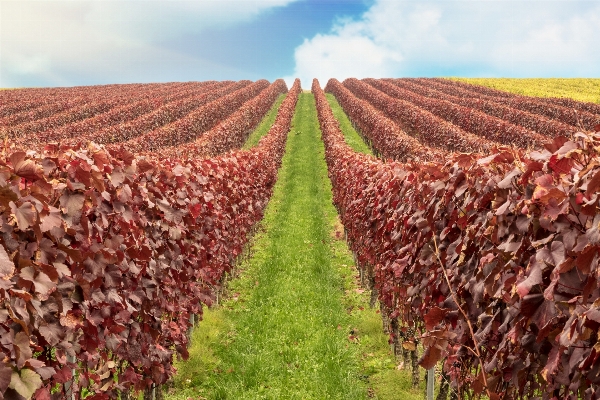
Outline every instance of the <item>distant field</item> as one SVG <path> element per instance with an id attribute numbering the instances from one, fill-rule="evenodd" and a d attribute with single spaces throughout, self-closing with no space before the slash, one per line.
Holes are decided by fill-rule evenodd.
<path id="1" fill-rule="evenodd" d="M 580 101 L 596 103 L 600 103 L 600 79 L 586 78 L 449 78 L 451 79 L 477 85 L 479 85 L 528 96 L 543 97 L 568 97 Z"/>

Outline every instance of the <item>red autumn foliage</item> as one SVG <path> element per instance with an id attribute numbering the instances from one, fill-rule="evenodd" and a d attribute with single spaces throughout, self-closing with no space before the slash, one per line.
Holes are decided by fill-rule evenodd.
<path id="1" fill-rule="evenodd" d="M 353 78 L 344 81 L 344 86 L 357 96 L 363 98 L 375 107 L 383 112 L 391 119 L 418 138 L 422 143 L 454 152 L 482 152 L 489 151 L 495 144 L 484 138 L 478 137 L 465 131 L 453 124 L 445 121 L 432 113 L 409 102 L 389 96 L 365 83 Z"/>
<path id="2" fill-rule="evenodd" d="M 146 93 L 141 100 L 115 107 L 106 112 L 91 118 L 34 134 L 27 135 L 23 138 L 19 138 L 20 145 L 25 148 L 35 148 L 42 149 L 41 143 L 59 142 L 66 144 L 84 143 L 92 139 L 97 143 L 105 143 L 108 134 L 114 139 L 119 137 L 114 130 L 126 130 L 127 124 L 143 115 L 163 116 L 167 114 L 169 119 L 184 114 L 186 109 L 192 108 L 209 101 L 214 97 L 222 95 L 219 89 L 225 86 L 230 86 L 234 82 L 189 82 L 176 90 L 170 89 L 171 85 L 167 84 L 151 93 Z M 156 123 L 161 123 L 155 118 Z"/>
<path id="3" fill-rule="evenodd" d="M 194 110 L 187 115 L 159 128 L 118 144 L 133 152 L 150 151 L 156 151 L 168 146 L 180 145 L 194 140 L 200 135 L 213 127 L 218 123 L 228 117 L 245 103 L 269 88 L 270 84 L 265 80 L 260 80 L 243 88 L 230 93 Z"/>
<path id="4" fill-rule="evenodd" d="M 168 84 L 153 84 L 113 85 L 86 87 L 43 89 L 24 89 L 4 91 L 0 97 L 0 126 L 12 126 L 48 117 L 74 107 L 83 105 L 88 102 L 116 94 L 124 94 L 133 98 L 151 96 L 162 91 L 175 91 L 183 85 L 179 83 L 172 83 Z"/>
<path id="5" fill-rule="evenodd" d="M 459 95 L 470 97 L 477 97 L 482 99 L 494 101 L 507 106 L 547 117 L 573 126 L 582 130 L 591 131 L 596 124 L 600 123 L 600 115 L 583 110 L 579 111 L 575 108 L 569 108 L 561 105 L 553 104 L 542 99 L 523 96 L 518 95 L 476 85 L 472 85 L 461 82 L 444 79 L 434 78 L 437 82 L 456 89 L 455 95 Z"/>
<path id="6" fill-rule="evenodd" d="M 69 104 L 60 109 L 56 109 L 61 103 L 50 103 L 38 112 L 34 111 L 25 114 L 28 118 L 25 122 L 19 123 L 16 115 L 13 122 L 10 117 L 5 117 L 3 125 L 0 129 L 0 134 L 13 140 L 23 138 L 44 131 L 57 129 L 65 125 L 74 123 L 106 112 L 113 108 L 131 103 L 138 99 L 139 94 L 144 92 L 146 88 L 119 88 L 108 91 L 100 90 L 96 91 L 92 91 L 84 99 L 74 100 L 71 102 L 63 100 L 63 104 Z M 20 116 L 24 116 L 21 112 Z"/>
<path id="7" fill-rule="evenodd" d="M 334 196 L 350 244 L 365 271 L 371 271 L 379 297 L 390 319 L 399 321 L 416 332 L 426 349 L 420 364 L 428 368 L 444 358 L 444 368 L 460 391 L 467 389 L 476 396 L 484 394 L 496 398 L 600 398 L 600 358 L 598 354 L 598 331 L 600 327 L 599 234 L 600 167 L 599 158 L 600 134 L 577 133 L 573 139 L 557 138 L 542 150 L 528 153 L 512 148 L 501 148 L 486 158 L 473 154 L 451 155 L 441 163 L 383 162 L 354 152 L 347 146 L 320 87 L 315 79 L 313 86 Z M 471 349 L 479 348 L 481 359 Z"/>
<path id="8" fill-rule="evenodd" d="M 374 150 L 385 158 L 399 160 L 415 159 L 428 160 L 444 158 L 445 150 L 427 148 L 415 138 L 406 134 L 400 127 L 367 102 L 358 98 L 345 88 L 335 79 L 331 79 L 328 83 L 326 90 L 334 95 L 350 119 L 358 130 L 370 143 Z"/>
<path id="9" fill-rule="evenodd" d="M 239 81 L 239 82 L 220 84 L 216 87 L 209 90 L 201 90 L 192 97 L 186 98 L 157 107 L 151 112 L 140 115 L 123 123 L 107 127 L 98 127 L 98 130 L 76 138 L 68 143 L 71 144 L 84 143 L 88 140 L 103 144 L 122 143 L 134 139 L 154 130 L 156 130 L 166 125 L 174 123 L 207 105 L 224 97 L 243 90 L 253 83 L 250 81 Z"/>
<path id="10" fill-rule="evenodd" d="M 541 102 L 548 103 L 558 105 L 569 108 L 575 109 L 581 112 L 588 112 L 593 114 L 600 115 L 600 104 L 593 103 L 589 102 L 584 102 L 578 101 L 568 98 L 540 98 Z"/>
<path id="11" fill-rule="evenodd" d="M 254 98 L 246 102 L 227 118 L 220 122 L 212 129 L 204 133 L 194 141 L 187 143 L 183 143 L 163 148 L 156 152 L 162 157 L 166 156 L 186 158 L 215 156 L 242 146 L 250 134 L 258 125 L 262 119 L 267 113 L 280 94 L 284 93 L 287 89 L 286 84 L 282 79 L 278 79 Z"/>
<path id="12" fill-rule="evenodd" d="M 107 150 L 92 143 L 75 147 L 47 145 L 41 153 L 19 151 L 11 147 L 4 147 L 0 159 L 0 279 L 0 345 L 4 358 L 0 364 L 0 396 L 51 398 L 50 389 L 69 382 L 77 394 L 84 387 L 95 394 L 95 398 L 116 398 L 119 390 L 147 388 L 151 383 L 164 383 L 173 372 L 173 354 L 187 356 L 187 333 L 190 313 L 201 313 L 202 304 L 210 304 L 214 292 L 244 246 L 250 229 L 261 217 L 276 179 L 301 84 L 297 80 L 279 110 L 275 123 L 256 148 L 246 151 L 236 151 L 220 157 L 188 160 L 183 163 L 176 159 L 153 159 L 118 149 Z M 76 370 L 78 379 L 71 379 Z"/>
<path id="13" fill-rule="evenodd" d="M 480 141 L 484 138 L 501 144 L 518 146 L 524 148 L 539 148 L 547 141 L 546 137 L 521 127 L 471 108 L 464 107 L 446 100 L 422 96 L 414 92 L 381 80 L 368 79 L 364 81 L 388 95 L 387 101 L 383 101 L 378 104 L 393 103 L 393 98 L 401 99 L 430 112 L 435 115 L 476 136 L 473 140 Z M 361 87 L 359 81 L 348 79 L 346 84 L 355 87 Z M 372 88 L 363 87 L 362 92 L 373 91 Z M 398 85 L 402 85 L 404 81 L 396 81 Z"/>
<path id="14" fill-rule="evenodd" d="M 464 97 L 460 95 L 460 89 L 445 86 L 434 79 L 400 79 L 385 80 L 422 95 L 442 100 L 446 100 L 461 106 L 475 109 L 533 131 L 548 137 L 569 136 L 577 132 L 576 128 L 570 125 L 536 114 L 516 109 L 491 100 L 468 96 Z"/>

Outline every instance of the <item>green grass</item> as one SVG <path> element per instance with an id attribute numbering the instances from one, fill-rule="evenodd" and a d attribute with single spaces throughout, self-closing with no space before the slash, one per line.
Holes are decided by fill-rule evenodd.
<path id="1" fill-rule="evenodd" d="M 361 360 L 362 376 L 366 377 L 373 398 L 380 400 L 422 400 L 424 391 L 424 384 L 422 380 L 420 388 L 412 389 L 412 377 L 409 369 L 398 369 L 398 363 L 395 358 L 388 343 L 389 336 L 383 333 L 381 315 L 374 309 L 368 308 L 369 294 L 358 288 L 356 281 L 348 280 L 347 285 L 348 289 L 346 298 L 354 323 L 354 330 L 357 337 Z M 354 279 L 358 279 L 357 275 L 353 277 Z M 424 375 L 424 369 L 420 372 Z M 345 243 L 341 243 L 345 248 Z"/>
<path id="2" fill-rule="evenodd" d="M 352 318 L 346 311 L 342 300 L 344 280 L 335 267 L 336 257 L 332 248 L 332 221 L 337 216 L 331 204 L 331 192 L 325 164 L 313 97 L 309 94 L 301 94 L 277 185 L 263 222 L 264 231 L 255 238 L 252 257 L 244 266 L 240 279 L 230 282 L 230 298 L 221 310 L 209 314 L 194 334 L 192 351 L 194 359 L 198 354 L 196 346 L 211 345 L 201 351 L 202 362 L 193 361 L 179 366 L 178 385 L 190 386 L 173 398 L 185 398 L 198 395 L 211 399 L 365 399 L 366 387 L 360 380 L 357 347 L 348 339 Z"/>
<path id="3" fill-rule="evenodd" d="M 258 127 L 250 134 L 242 148 L 245 149 L 249 149 L 257 145 L 260 140 L 263 136 L 267 134 L 270 128 L 276 119 L 277 113 L 281 104 L 285 98 L 287 94 L 281 94 L 277 99 L 271 108 L 262 120 Z"/>
<path id="4" fill-rule="evenodd" d="M 326 94 L 327 100 L 332 110 L 334 115 L 338 121 L 345 138 L 346 143 L 356 152 L 360 153 L 374 155 L 370 148 L 365 142 L 358 132 L 354 128 L 351 122 L 336 99 L 331 93 Z"/>
<path id="5" fill-rule="evenodd" d="M 313 95 L 301 93 L 278 181 L 259 231 L 253 240 L 250 258 L 241 263 L 239 277 L 230 281 L 226 300 L 221 306 L 206 311 L 203 320 L 194 331 L 189 361 L 177 363 L 178 373 L 167 399 L 360 399 L 375 398 L 384 400 L 421 398 L 422 390 L 412 391 L 406 374 L 396 370 L 396 364 L 382 329 L 380 315 L 368 308 L 368 295 L 357 287 L 357 272 L 352 266 L 352 257 L 343 238 L 343 230 L 332 202 L 331 184 L 328 178 Z"/>

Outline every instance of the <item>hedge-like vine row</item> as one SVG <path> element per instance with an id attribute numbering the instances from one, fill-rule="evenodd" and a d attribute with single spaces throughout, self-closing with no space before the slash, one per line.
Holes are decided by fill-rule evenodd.
<path id="1" fill-rule="evenodd" d="M 334 95 L 352 122 L 362 134 L 370 143 L 376 152 L 389 159 L 398 160 L 406 160 L 410 159 L 431 160 L 443 157 L 446 148 L 436 149 L 427 148 L 420 141 L 404 132 L 401 128 L 377 109 L 365 101 L 356 97 L 340 83 L 335 79 L 330 79 L 325 89 Z"/>
<path id="2" fill-rule="evenodd" d="M 391 82 L 421 95 L 430 97 L 441 100 L 446 100 L 461 106 L 478 110 L 490 115 L 527 129 L 552 138 L 560 136 L 569 136 L 577 132 L 576 128 L 570 125 L 535 114 L 513 108 L 496 102 L 475 97 L 461 97 L 453 96 L 455 89 L 447 88 L 432 79 L 395 79 L 389 81 Z"/>
<path id="3" fill-rule="evenodd" d="M 461 82 L 447 80 L 438 78 L 434 78 L 438 82 L 453 88 L 462 89 L 462 93 L 470 93 L 472 97 L 476 97 L 497 102 L 513 108 L 518 109 L 547 117 L 573 126 L 582 130 L 593 131 L 595 126 L 600 124 L 600 115 L 594 114 L 587 111 L 578 111 L 574 109 L 546 102 L 540 99 L 517 95 L 475 85 L 471 85 Z"/>
<path id="4" fill-rule="evenodd" d="M 67 99 L 63 98 L 57 99 L 53 102 L 48 98 L 45 106 L 30 112 L 18 113 L 12 116 L 3 118 L 3 122 L 0 122 L 0 134 L 12 140 L 19 140 L 29 137 L 37 137 L 39 133 L 56 130 L 68 125 L 103 114 L 114 108 L 130 104 L 152 92 L 153 85 L 147 88 L 144 84 L 140 87 L 124 85 L 112 90 L 107 89 L 99 90 L 91 90 L 83 96 Z M 21 123 L 18 117 L 26 117 Z"/>
<path id="5" fill-rule="evenodd" d="M 171 91 L 177 91 L 182 87 L 190 83 L 168 83 L 166 84 L 140 84 L 118 85 L 90 86 L 67 88 L 54 88 L 5 90 L 0 93 L 0 125 L 13 125 L 27 122 L 46 117 L 65 110 L 69 107 L 83 104 L 99 97 L 113 94 L 117 92 L 126 93 L 132 96 L 164 90 Z M 210 84 L 210 81 L 193 83 L 200 86 Z"/>
<path id="6" fill-rule="evenodd" d="M 482 138 L 506 145 L 514 145 L 524 148 L 540 148 L 548 139 L 539 134 L 508 122 L 481 112 L 476 109 L 464 107 L 445 100 L 422 96 L 414 92 L 381 80 L 367 79 L 366 83 L 388 95 L 386 99 L 378 103 L 384 106 L 388 103 L 393 103 L 395 98 L 403 100 L 430 112 L 463 130 L 477 136 L 473 139 L 475 143 Z M 359 81 L 348 79 L 346 85 L 352 85 L 363 93 L 373 92 L 371 96 L 375 97 L 379 93 L 374 93 L 372 88 L 367 88 L 361 85 Z M 404 84 L 400 79 L 396 84 L 401 85 Z"/>
<path id="7" fill-rule="evenodd" d="M 115 107 L 108 111 L 91 118 L 87 118 L 81 121 L 65 125 L 58 128 L 45 131 L 30 135 L 24 140 L 19 140 L 25 145 L 33 147 L 40 143 L 60 142 L 74 144 L 78 142 L 84 143 L 89 140 L 95 139 L 96 143 L 102 143 L 103 136 L 101 132 L 117 125 L 121 126 L 140 117 L 155 112 L 163 106 L 171 104 L 177 104 L 177 110 L 182 110 L 191 102 L 200 97 L 202 102 L 209 102 L 211 97 L 218 94 L 218 89 L 233 84 L 233 82 L 215 82 L 209 85 L 198 85 L 198 83 L 192 83 L 179 90 L 170 90 L 166 88 L 144 96 L 141 100 Z"/>
<path id="8" fill-rule="evenodd" d="M 466 132 L 452 124 L 413 104 L 405 101 L 393 98 L 363 82 L 351 78 L 345 81 L 343 87 L 350 93 L 356 96 L 382 112 L 391 120 L 408 131 L 424 145 L 449 151 L 460 152 L 485 151 L 493 147 L 494 143 Z"/>
<path id="9" fill-rule="evenodd" d="M 504 148 L 485 158 L 475 154 L 450 155 L 444 163 L 385 163 L 353 152 L 345 143 L 316 79 L 313 86 L 334 193 L 334 200 L 360 265 L 373 279 L 384 310 L 393 326 L 392 336 L 403 335 L 406 341 L 421 341 L 426 351 L 420 362 L 426 369 L 443 359 L 445 370 L 462 396 L 486 396 L 491 399 L 508 398 L 600 398 L 600 364 L 598 332 L 600 325 L 600 278 L 598 261 L 600 246 L 600 167 L 599 163 L 600 133 L 577 134 L 572 141 L 558 137 L 543 150 L 528 153 L 512 148 Z"/>
<path id="10" fill-rule="evenodd" d="M 220 122 L 213 128 L 200 135 L 196 140 L 186 143 L 185 141 L 155 150 L 161 157 L 166 156 L 182 158 L 215 156 L 242 146 L 251 132 L 255 129 L 280 95 L 287 90 L 284 79 L 278 79 L 256 96 L 245 103 L 235 111 L 227 118 Z"/>
<path id="11" fill-rule="evenodd" d="M 217 99 L 194 110 L 187 115 L 170 123 L 119 144 L 134 152 L 145 151 L 155 151 L 168 146 L 175 146 L 193 141 L 200 135 L 209 130 L 228 117 L 242 106 L 246 102 L 257 96 L 262 92 L 271 93 L 269 81 L 259 80 L 243 88 Z M 282 92 L 280 86 L 274 83 L 280 90 L 278 94 Z M 283 92 L 287 90 L 284 83 Z"/>
<path id="12" fill-rule="evenodd" d="M 201 92 L 194 96 L 160 106 L 150 113 L 143 114 L 134 119 L 131 119 L 124 123 L 101 128 L 75 138 L 67 143 L 71 144 L 84 143 L 89 140 L 102 144 L 122 143 L 137 138 L 168 125 L 176 122 L 226 96 L 230 96 L 236 93 L 245 97 L 244 92 L 239 93 L 253 84 L 246 80 L 232 83 L 221 84 L 211 90 Z M 265 85 L 264 81 L 261 85 Z"/>
<path id="13" fill-rule="evenodd" d="M 6 398 L 22 396 L 49 399 L 53 390 L 62 398 L 67 383 L 76 394 L 84 388 L 96 399 L 113 398 L 130 388 L 142 389 L 153 383 L 163 383 L 173 372 L 172 362 L 175 352 L 185 357 L 190 313 L 201 313 L 202 304 L 209 304 L 223 274 L 229 270 L 246 241 L 249 230 L 260 219 L 275 182 L 300 87 L 297 80 L 282 105 L 273 126 L 257 147 L 216 158 L 196 159 L 181 163 L 176 159 L 152 159 L 135 155 L 123 149 L 105 149 L 93 144 L 73 148 L 48 145 L 42 153 L 27 153 L 9 148 L 4 149 L 0 162 L 0 298 L 4 306 L 0 311 L 0 348 L 4 355 L 0 368 L 0 393 Z"/>

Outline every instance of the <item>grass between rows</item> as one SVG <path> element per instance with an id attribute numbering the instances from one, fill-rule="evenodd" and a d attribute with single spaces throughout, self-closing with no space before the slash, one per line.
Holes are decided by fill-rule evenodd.
<path id="1" fill-rule="evenodd" d="M 329 104 L 335 117 L 338 121 L 346 142 L 354 151 L 359 153 L 373 155 L 373 153 L 370 148 L 365 142 L 358 132 L 355 130 L 353 125 L 339 104 L 336 98 L 332 94 L 328 93 L 326 97 Z"/>
<path id="2" fill-rule="evenodd" d="M 180 365 L 179 384 L 186 387 L 179 398 L 198 395 L 211 399 L 365 399 L 365 388 L 359 379 L 359 369 L 356 348 L 348 338 L 352 323 L 342 301 L 344 280 L 334 267 L 336 255 L 331 246 L 335 211 L 332 205 L 312 95 L 301 94 L 277 184 L 262 225 L 263 230 L 255 239 L 251 258 L 241 266 L 243 270 L 240 278 L 230 282 L 230 298 L 221 309 L 209 312 L 193 334 L 192 361 Z"/>
<path id="3" fill-rule="evenodd" d="M 332 202 L 332 196 L 316 114 L 314 96 L 301 93 L 278 180 L 259 232 L 253 240 L 250 258 L 241 262 L 239 277 L 230 281 L 226 300 L 221 306 L 208 310 L 193 334 L 189 361 L 178 363 L 174 386 L 166 397 L 170 399 L 355 399 L 419 399 L 421 391 L 411 391 L 408 375 L 398 371 L 381 326 L 381 319 L 377 312 L 368 308 L 368 296 L 356 284 L 357 278 L 351 255 L 343 238 L 343 230 Z"/>
<path id="4" fill-rule="evenodd" d="M 257 128 L 250 134 L 245 143 L 242 149 L 249 149 L 257 145 L 260 140 L 263 136 L 267 134 L 270 128 L 273 124 L 275 120 L 280 106 L 287 94 L 281 94 L 276 100 L 271 108 L 268 112 L 263 118 Z"/>

